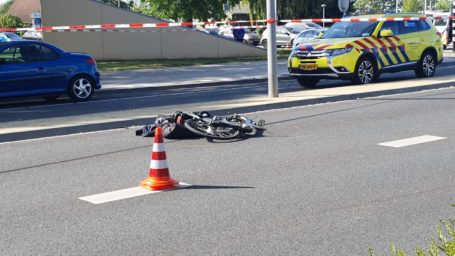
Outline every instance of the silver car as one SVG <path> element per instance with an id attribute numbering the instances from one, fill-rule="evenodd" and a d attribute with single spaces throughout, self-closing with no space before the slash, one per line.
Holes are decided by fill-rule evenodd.
<path id="1" fill-rule="evenodd" d="M 293 48 L 299 45 L 300 44 L 304 44 L 314 39 L 323 33 L 328 29 L 326 28 L 321 28 L 319 29 L 310 29 L 304 30 L 301 32 L 299 34 L 294 40 L 293 43 Z"/>
<path id="2" fill-rule="evenodd" d="M 245 33 L 243 39 L 243 43 L 248 44 L 255 45 L 255 46 L 259 44 L 260 39 L 256 32 L 250 29 L 245 29 Z M 232 29 L 228 28 L 220 30 L 219 35 L 220 35 L 227 38 L 234 39 L 234 37 Z"/>
<path id="3" fill-rule="evenodd" d="M 286 28 L 285 26 L 281 26 L 277 28 L 276 33 L 276 41 L 277 47 L 284 47 L 288 48 L 291 47 L 294 40 L 297 36 L 300 31 L 296 29 L 292 28 Z M 266 29 L 262 34 L 261 41 L 260 39 L 260 44 L 265 48 L 267 48 L 268 40 L 268 29 Z"/>

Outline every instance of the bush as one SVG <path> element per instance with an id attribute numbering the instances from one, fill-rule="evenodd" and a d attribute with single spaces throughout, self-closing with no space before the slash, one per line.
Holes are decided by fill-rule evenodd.
<path id="1" fill-rule="evenodd" d="M 423 256 L 455 256 L 455 219 L 451 219 L 447 220 L 441 220 L 440 225 L 436 227 L 438 238 L 438 242 L 433 238 L 431 239 L 431 243 L 430 247 L 427 252 L 424 251 L 419 248 L 416 249 L 416 256 Z M 392 246 L 392 250 L 393 256 L 405 256 L 407 255 L 405 251 L 401 249 L 396 250 L 395 246 Z M 369 255 L 374 256 L 374 253 L 372 249 L 369 249 Z M 451 206 L 455 207 L 455 203 Z"/>
<path id="2" fill-rule="evenodd" d="M 0 18 L 0 27 L 5 28 L 18 28 L 23 27 L 23 23 L 21 19 L 19 17 L 7 14 L 5 15 L 1 15 Z"/>

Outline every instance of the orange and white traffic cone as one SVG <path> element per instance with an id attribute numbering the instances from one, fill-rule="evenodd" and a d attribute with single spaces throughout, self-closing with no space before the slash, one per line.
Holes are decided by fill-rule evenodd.
<path id="1" fill-rule="evenodd" d="M 171 178 L 166 158 L 166 153 L 164 147 L 162 129 L 158 126 L 155 131 L 155 136 L 153 146 L 151 163 L 150 164 L 149 177 L 141 182 L 141 186 L 147 189 L 152 190 L 162 190 L 173 189 L 178 188 L 179 182 Z"/>

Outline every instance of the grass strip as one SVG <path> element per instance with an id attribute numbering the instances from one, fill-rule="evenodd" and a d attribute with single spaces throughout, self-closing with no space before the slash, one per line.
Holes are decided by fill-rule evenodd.
<path id="1" fill-rule="evenodd" d="M 257 56 L 253 57 L 225 58 L 210 58 L 188 59 L 163 59 L 141 60 L 121 60 L 99 61 L 97 63 L 98 69 L 103 72 L 110 71 L 140 70 L 141 69 L 157 69 L 170 67 L 189 66 L 205 65 L 214 64 L 229 63 L 238 62 L 261 61 L 267 60 L 267 56 Z M 289 56 L 290 50 L 278 50 L 278 59 L 285 59 Z"/>

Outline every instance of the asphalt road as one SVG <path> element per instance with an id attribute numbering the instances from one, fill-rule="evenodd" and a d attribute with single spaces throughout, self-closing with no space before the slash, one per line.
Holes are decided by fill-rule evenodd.
<path id="1" fill-rule="evenodd" d="M 170 89 L 154 88 L 123 90 L 113 90 L 99 91 L 94 99 L 88 102 L 75 104 L 68 99 L 63 99 L 51 104 L 39 99 L 1 101 L 0 106 L 0 142 L 47 136 L 66 134 L 147 124 L 153 121 L 150 116 L 160 114 L 172 113 L 177 110 L 186 110 L 191 111 L 202 108 L 209 110 L 219 107 L 221 102 L 230 101 L 234 102 L 245 101 L 255 97 L 265 97 L 267 93 L 267 82 L 257 82 L 255 83 L 222 85 L 216 86 L 199 86 Z M 413 71 L 382 75 L 377 84 L 392 84 L 410 80 L 416 78 Z M 279 86 L 280 94 L 307 91 L 317 94 L 318 90 L 303 89 L 293 80 L 288 81 L 281 81 Z M 436 78 L 452 78 L 455 62 L 441 64 L 437 69 Z M 350 86 L 350 82 L 337 80 L 325 81 L 321 82 L 321 88 L 336 88 Z M 248 111 L 252 110 L 237 109 L 237 111 Z"/>
<path id="2" fill-rule="evenodd" d="M 174 178 L 196 186 L 185 189 L 149 195 L 96 205 L 81 201 L 79 197 L 133 187 L 148 175 L 152 139 L 133 136 L 133 128 L 0 144 L 0 255 L 350 255 L 367 255 L 368 248 L 373 248 L 379 255 L 390 254 L 390 245 L 394 243 L 412 252 L 416 246 L 427 247 L 430 237 L 436 237 L 435 228 L 439 219 L 453 217 L 455 188 L 455 142 L 455 88 L 287 109 L 250 113 L 248 117 L 265 119 L 268 123 L 265 135 L 228 143 L 211 143 L 203 139 L 165 142 L 171 173 Z M 423 135 L 439 136 L 446 139 L 400 148 L 385 147 L 377 144 Z"/>

